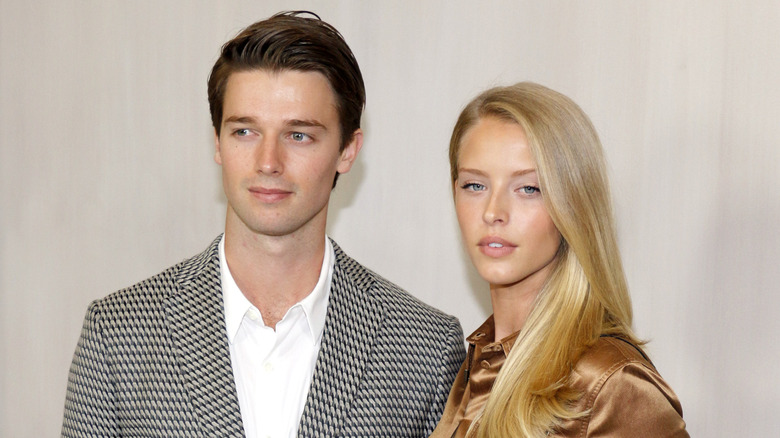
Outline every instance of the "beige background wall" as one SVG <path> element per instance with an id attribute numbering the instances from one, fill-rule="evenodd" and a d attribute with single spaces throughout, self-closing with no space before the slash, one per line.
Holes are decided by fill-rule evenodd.
<path id="1" fill-rule="evenodd" d="M 360 62 L 369 89 L 365 117 L 366 145 L 353 172 L 341 180 L 335 193 L 328 232 L 354 257 L 403 286 L 422 299 L 459 317 L 467 334 L 490 312 L 485 289 L 461 251 L 449 191 L 446 151 L 450 130 L 461 107 L 476 93 L 490 86 L 531 79 L 562 91 L 580 103 L 598 127 L 610 161 L 623 253 L 634 300 L 637 331 L 648 340 L 654 362 L 681 397 L 690 431 L 695 436 L 773 436 L 780 399 L 779 347 L 780 169 L 780 1 L 630 1 L 318 1 L 42 1 L 0 0 L 0 437 L 33 437 L 58 435 L 68 368 L 86 306 L 91 300 L 142 279 L 201 250 L 222 230 L 225 204 L 212 150 L 205 83 L 221 44 L 246 25 L 282 9 L 311 8 L 342 31 Z"/>

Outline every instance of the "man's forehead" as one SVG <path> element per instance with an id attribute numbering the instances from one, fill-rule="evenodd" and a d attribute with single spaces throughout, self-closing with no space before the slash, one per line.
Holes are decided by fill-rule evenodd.
<path id="1" fill-rule="evenodd" d="M 324 75 L 318 72 L 288 70 L 276 72 L 259 69 L 232 73 L 228 79 L 224 101 L 223 120 L 246 117 L 258 117 L 259 113 L 265 112 L 267 117 L 282 117 L 290 120 L 311 121 L 334 117 L 338 118 L 338 109 L 334 93 Z"/>

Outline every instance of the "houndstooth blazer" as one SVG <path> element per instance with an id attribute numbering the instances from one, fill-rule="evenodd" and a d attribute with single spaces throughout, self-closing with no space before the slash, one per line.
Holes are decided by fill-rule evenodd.
<path id="1" fill-rule="evenodd" d="M 219 267 L 218 237 L 206 251 L 138 284 L 96 301 L 89 306 L 69 374 L 62 432 L 65 437 L 97 436 L 160 437 L 244 437 L 243 428 L 231 365 L 224 316 Z M 461 325 L 456 319 L 426 305 L 348 257 L 334 242 L 336 258 L 322 343 L 299 429 L 298 437 L 427 437 L 434 429 L 442 413 L 452 382 L 465 355 Z"/>

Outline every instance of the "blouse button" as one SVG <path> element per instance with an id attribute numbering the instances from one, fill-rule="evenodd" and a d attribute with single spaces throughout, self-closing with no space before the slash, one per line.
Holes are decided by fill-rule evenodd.
<path id="1" fill-rule="evenodd" d="M 487 369 L 491 368 L 490 367 L 490 362 L 486 360 L 482 360 L 481 363 L 482 368 Z"/>
<path id="2" fill-rule="evenodd" d="M 502 347 L 499 345 L 491 345 L 483 347 L 482 352 L 485 353 L 490 353 L 497 352 L 502 350 Z"/>

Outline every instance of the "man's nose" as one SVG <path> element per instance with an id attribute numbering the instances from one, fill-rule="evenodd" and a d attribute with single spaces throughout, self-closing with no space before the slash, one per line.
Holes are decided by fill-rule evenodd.
<path id="1" fill-rule="evenodd" d="M 284 152 L 278 140 L 274 138 L 264 138 L 257 148 L 256 155 L 256 163 L 258 172 L 268 175 L 275 175 L 283 173 L 284 170 L 283 159 Z"/>

